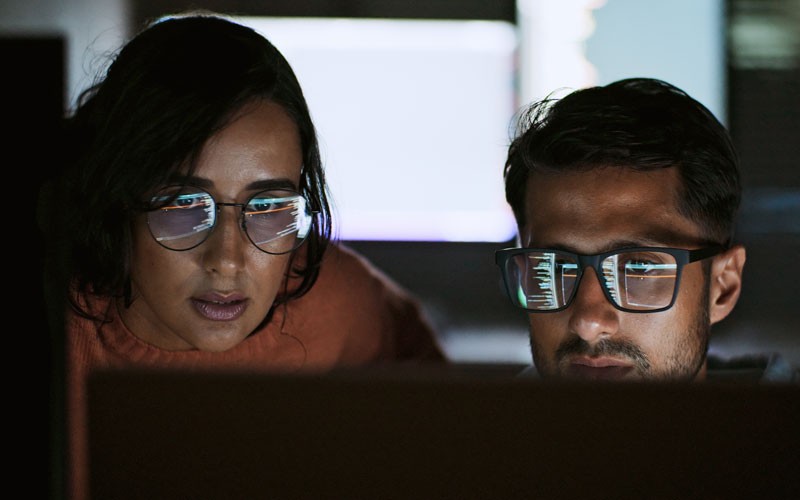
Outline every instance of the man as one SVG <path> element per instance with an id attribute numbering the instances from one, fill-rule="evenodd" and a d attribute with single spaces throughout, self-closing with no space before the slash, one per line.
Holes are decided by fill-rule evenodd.
<path id="1" fill-rule="evenodd" d="M 528 311 L 531 348 L 536 371 L 543 377 L 554 376 L 619 380 L 703 380 L 709 377 L 708 345 L 711 325 L 723 320 L 734 308 L 740 295 L 746 251 L 732 239 L 741 192 L 737 156 L 727 131 L 708 110 L 680 89 L 660 80 L 635 78 L 573 92 L 560 100 L 549 99 L 533 104 L 522 117 L 519 133 L 510 146 L 505 171 L 506 197 L 517 219 L 520 248 L 499 251 L 496 256 L 512 303 Z M 766 377 L 793 375 L 779 357 L 759 375 Z"/>

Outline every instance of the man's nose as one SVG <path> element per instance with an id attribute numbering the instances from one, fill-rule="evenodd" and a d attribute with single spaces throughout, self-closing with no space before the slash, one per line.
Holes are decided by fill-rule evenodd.
<path id="1" fill-rule="evenodd" d="M 604 338 L 615 334 L 619 328 L 619 311 L 608 301 L 595 270 L 588 267 L 583 274 L 572 302 L 567 310 L 570 315 L 569 324 L 570 331 L 589 343 L 598 342 Z"/>

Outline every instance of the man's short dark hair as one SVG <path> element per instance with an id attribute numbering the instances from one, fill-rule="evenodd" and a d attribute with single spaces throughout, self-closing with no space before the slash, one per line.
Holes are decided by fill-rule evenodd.
<path id="1" fill-rule="evenodd" d="M 700 225 L 706 234 L 708 242 L 727 244 L 732 239 L 741 192 L 737 155 L 727 130 L 707 108 L 680 89 L 661 80 L 644 78 L 631 78 L 600 86 L 575 91 L 560 99 L 548 98 L 530 105 L 520 116 L 516 135 L 510 146 L 504 172 L 507 200 L 513 209 L 519 228 L 525 225 L 526 186 L 530 172 L 555 172 L 584 171 L 602 167 L 620 167 L 643 171 L 674 167 L 678 170 L 682 185 L 677 205 L 681 214 Z"/>

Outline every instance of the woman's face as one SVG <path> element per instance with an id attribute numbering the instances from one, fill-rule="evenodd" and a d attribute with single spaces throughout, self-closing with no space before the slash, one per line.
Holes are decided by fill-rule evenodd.
<path id="1" fill-rule="evenodd" d="M 145 216 L 138 217 L 133 224 L 133 252 L 131 262 L 131 276 L 134 301 L 129 308 L 119 307 L 123 322 L 139 338 L 162 349 L 181 350 L 225 351 L 242 342 L 265 318 L 284 280 L 291 254 L 271 255 L 256 248 L 241 228 L 241 207 L 220 206 L 216 225 L 203 243 L 187 251 L 174 251 L 163 247 L 150 235 Z M 227 126 L 207 141 L 189 183 L 202 188 L 219 203 L 245 203 L 254 193 L 273 188 L 289 188 L 297 190 L 302 162 L 302 154 L 298 130 L 294 122 L 279 105 L 264 101 L 249 105 Z"/>

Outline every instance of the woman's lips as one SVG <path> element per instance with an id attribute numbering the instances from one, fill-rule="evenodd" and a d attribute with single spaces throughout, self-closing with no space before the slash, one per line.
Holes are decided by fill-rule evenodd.
<path id="1" fill-rule="evenodd" d="M 215 321 L 229 321 L 234 320 L 241 316 L 245 311 L 248 305 L 248 301 L 242 294 L 235 294 L 225 295 L 217 293 L 208 293 L 200 296 L 191 298 L 191 302 L 196 311 L 204 318 Z"/>

